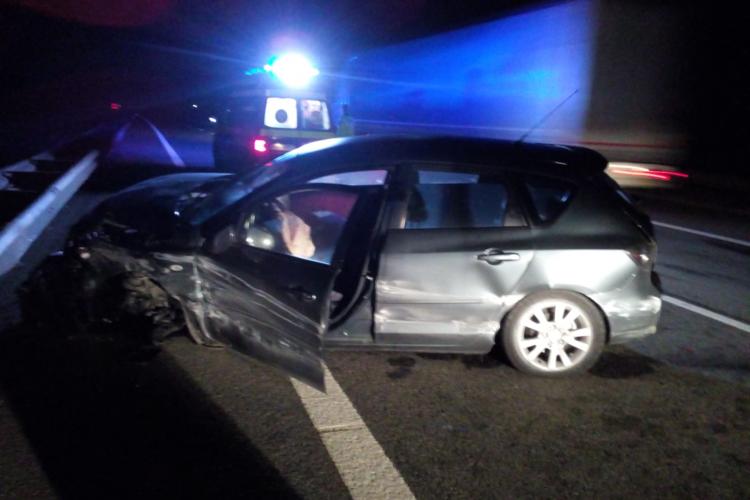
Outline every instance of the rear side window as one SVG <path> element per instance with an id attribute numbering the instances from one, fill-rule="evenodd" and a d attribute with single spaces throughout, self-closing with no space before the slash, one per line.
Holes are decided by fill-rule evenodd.
<path id="1" fill-rule="evenodd" d="M 413 188 L 409 198 L 405 228 L 410 229 L 465 228 L 488 228 L 526 225 L 511 204 L 507 185 L 502 179 L 471 172 L 420 170 L 417 184 Z"/>
<path id="2" fill-rule="evenodd" d="M 264 125 L 273 128 L 296 129 L 298 120 L 297 113 L 297 100 L 292 98 L 268 97 L 266 102 L 266 106 L 264 118 Z"/>
<path id="3" fill-rule="evenodd" d="M 328 130 L 331 128 L 329 115 L 326 102 L 315 99 L 301 99 L 300 104 L 302 121 L 301 128 L 309 130 Z"/>
<path id="4" fill-rule="evenodd" d="M 362 171 L 345 172 L 328 175 L 311 180 L 307 183 L 315 183 L 332 184 L 352 186 L 379 186 L 384 185 L 388 172 L 387 170 L 366 170 Z"/>
<path id="5" fill-rule="evenodd" d="M 281 97 L 268 97 L 266 100 L 264 116 L 264 126 L 271 128 L 285 129 L 317 130 L 322 131 L 331 129 L 330 115 L 325 101 L 317 99 L 300 99 Z"/>
<path id="6" fill-rule="evenodd" d="M 569 204 L 573 191 L 573 186 L 569 183 L 556 179 L 533 176 L 528 176 L 525 180 L 525 184 L 538 219 L 542 222 L 548 222 L 557 218 L 565 209 Z"/>

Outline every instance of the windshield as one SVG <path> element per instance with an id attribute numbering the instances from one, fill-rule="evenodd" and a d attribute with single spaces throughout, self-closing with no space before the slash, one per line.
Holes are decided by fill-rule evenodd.
<path id="1" fill-rule="evenodd" d="M 216 185 L 206 192 L 204 197 L 183 211 L 192 224 L 200 224 L 217 213 L 240 200 L 255 190 L 267 184 L 287 171 L 288 167 L 282 162 L 272 162 L 248 174 L 234 176 L 228 181 Z"/>

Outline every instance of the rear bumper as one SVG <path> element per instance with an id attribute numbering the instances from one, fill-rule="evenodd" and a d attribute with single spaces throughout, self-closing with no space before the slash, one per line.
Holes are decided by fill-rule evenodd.
<path id="1" fill-rule="evenodd" d="M 656 333 L 662 305 L 658 274 L 653 273 L 635 276 L 626 286 L 616 290 L 596 295 L 591 298 L 597 302 L 604 312 L 609 326 L 609 343 L 620 343 L 650 335 Z"/>
<path id="2" fill-rule="evenodd" d="M 645 328 L 626 331 L 612 332 L 609 341 L 610 344 L 621 344 L 633 340 L 642 338 L 656 333 L 657 329 L 657 325 L 655 324 Z"/>

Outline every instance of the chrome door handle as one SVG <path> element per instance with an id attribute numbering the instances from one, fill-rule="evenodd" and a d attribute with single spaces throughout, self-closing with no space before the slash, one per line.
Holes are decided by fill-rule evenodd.
<path id="1" fill-rule="evenodd" d="M 489 249 L 478 255 L 477 254 L 477 259 L 481 261 L 485 262 L 491 265 L 498 265 L 503 262 L 516 261 L 520 261 L 520 255 L 517 253 L 508 252 L 504 252 L 498 249 Z"/>

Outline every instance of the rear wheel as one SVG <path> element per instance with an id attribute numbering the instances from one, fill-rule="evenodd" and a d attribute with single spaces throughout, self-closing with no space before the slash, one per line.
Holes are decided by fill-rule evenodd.
<path id="1" fill-rule="evenodd" d="M 502 333 L 502 339 L 506 354 L 515 368 L 526 373 L 544 376 L 562 376 L 583 372 L 592 367 L 601 354 L 605 343 L 606 327 L 602 315 L 594 304 L 581 295 L 572 292 L 552 291 L 535 294 L 520 301 L 506 319 Z"/>

